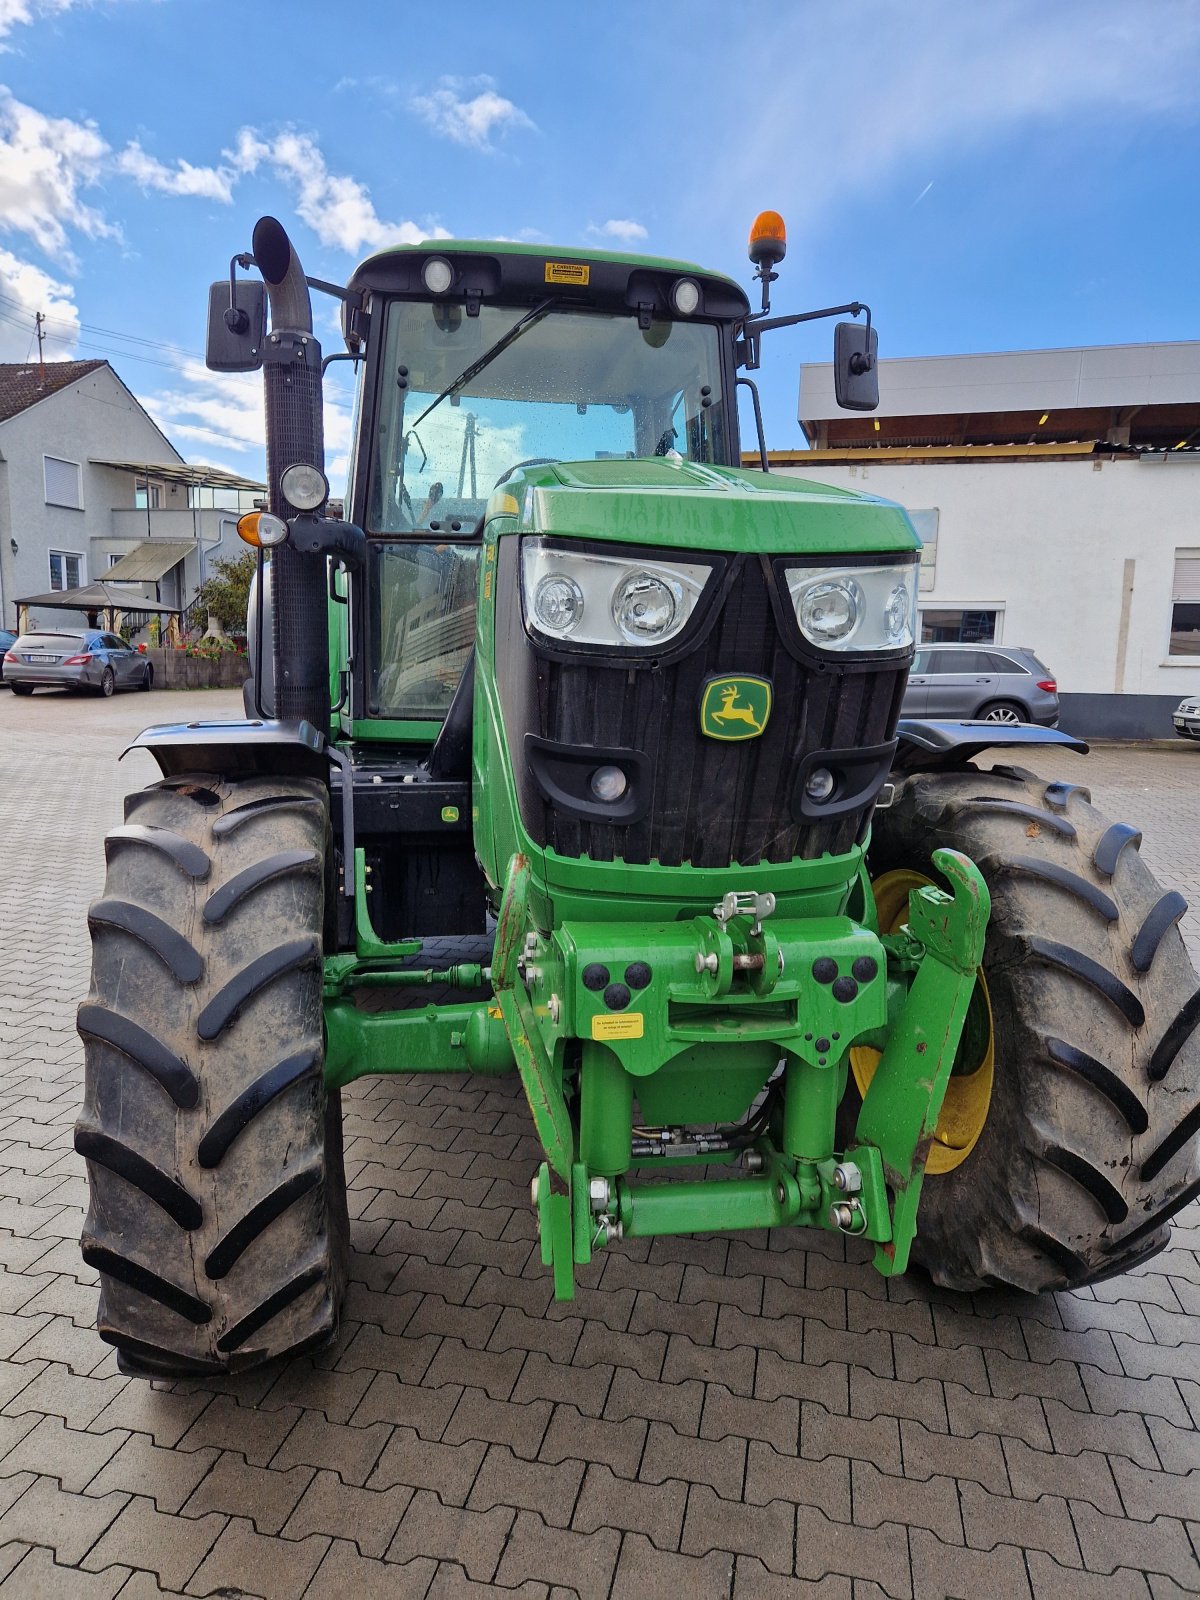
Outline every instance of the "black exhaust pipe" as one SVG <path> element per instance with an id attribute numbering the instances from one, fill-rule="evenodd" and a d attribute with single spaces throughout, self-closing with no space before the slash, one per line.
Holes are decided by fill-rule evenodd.
<path id="1" fill-rule="evenodd" d="M 283 519 L 294 513 L 281 492 L 280 477 L 289 466 L 303 462 L 324 471 L 321 346 L 313 334 L 311 304 L 303 269 L 284 227 L 273 217 L 262 217 L 253 229 L 253 258 L 266 285 L 270 310 L 270 330 L 264 346 L 264 373 L 268 510 Z M 330 731 L 326 557 L 297 550 L 288 541 L 273 552 L 270 562 L 273 608 L 274 716 L 283 720 L 305 719 L 327 737 Z"/>

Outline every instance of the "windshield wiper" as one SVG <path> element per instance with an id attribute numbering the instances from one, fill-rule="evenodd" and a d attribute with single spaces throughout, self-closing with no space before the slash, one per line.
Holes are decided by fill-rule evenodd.
<path id="1" fill-rule="evenodd" d="M 415 430 L 443 401 L 459 392 L 530 327 L 542 318 L 560 297 L 552 296 L 539 303 L 523 316 L 485 351 L 457 375 L 451 382 L 426 408 L 411 426 Z"/>

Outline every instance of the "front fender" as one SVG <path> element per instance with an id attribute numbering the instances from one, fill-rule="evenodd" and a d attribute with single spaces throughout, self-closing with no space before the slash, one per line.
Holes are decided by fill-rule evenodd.
<path id="1" fill-rule="evenodd" d="M 145 729 L 122 753 L 122 758 L 133 749 L 145 749 L 155 758 L 164 777 L 199 771 L 233 779 L 259 775 L 317 777 L 328 780 L 330 757 L 323 735 L 306 721 L 247 720 L 241 721 L 198 721 L 190 723 L 158 725 Z"/>

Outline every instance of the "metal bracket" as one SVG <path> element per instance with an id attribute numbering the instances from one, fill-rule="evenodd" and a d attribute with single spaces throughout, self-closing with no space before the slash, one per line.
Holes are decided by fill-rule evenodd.
<path id="1" fill-rule="evenodd" d="M 750 916 L 753 920 L 749 931 L 753 935 L 761 934 L 761 921 L 772 914 L 776 907 L 776 896 L 772 893 L 759 893 L 755 891 L 732 891 L 724 895 L 720 903 L 713 908 L 713 915 L 724 930 L 729 922 L 736 916 Z"/>

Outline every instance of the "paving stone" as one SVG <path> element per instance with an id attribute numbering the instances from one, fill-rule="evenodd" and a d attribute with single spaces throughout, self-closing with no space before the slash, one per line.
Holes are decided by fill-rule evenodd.
<path id="1" fill-rule="evenodd" d="M 1047 1495 L 1035 1501 L 992 1495 L 978 1484 L 966 1482 L 960 1488 L 963 1521 L 967 1544 L 986 1551 L 1004 1543 L 1045 1550 L 1066 1566 L 1081 1566 L 1082 1562 L 1068 1504 L 1064 1498 Z"/>
<path id="2" fill-rule="evenodd" d="M 1152 1471 L 1120 1458 L 1114 1458 L 1112 1465 L 1124 1510 L 1131 1517 L 1146 1521 L 1163 1514 L 1200 1520 L 1200 1468 L 1184 1473 Z M 1119 1513 L 1120 1507 L 1102 1506 L 1099 1508 Z M 1092 1495 L 1082 1495 L 1078 1489 L 1074 1492 L 1079 1498 L 1094 1499 Z"/>
<path id="3" fill-rule="evenodd" d="M 618 1476 L 631 1479 L 636 1476 L 649 1426 L 644 1419 L 633 1417 L 621 1422 L 584 1417 L 574 1406 L 556 1405 L 539 1452 L 540 1459 L 551 1462 L 570 1460 L 598 1461 L 609 1465 Z"/>
<path id="4" fill-rule="evenodd" d="M 298 1407 L 284 1407 L 273 1411 L 244 1407 L 228 1396 L 216 1396 L 179 1441 L 179 1448 L 185 1451 L 210 1446 L 239 1453 L 253 1466 L 265 1467 L 301 1415 Z"/>
<path id="5" fill-rule="evenodd" d="M 506 1444 L 518 1455 L 529 1460 L 537 1458 L 552 1412 L 551 1404 L 546 1401 L 533 1401 L 523 1404 L 494 1400 L 479 1392 L 468 1389 L 464 1392 L 444 1432 L 444 1441 L 449 1444 L 470 1440 Z"/>
<path id="6" fill-rule="evenodd" d="M 504 1401 L 510 1398 L 524 1360 L 523 1353 L 519 1351 L 495 1352 L 471 1349 L 459 1340 L 444 1338 L 425 1375 L 425 1383 L 430 1386 L 461 1384 L 484 1390 L 493 1400 Z"/>
<path id="7" fill-rule="evenodd" d="M 587 1415 L 598 1417 L 603 1413 L 615 1369 L 602 1363 L 584 1368 L 562 1365 L 552 1360 L 542 1350 L 530 1349 L 511 1397 L 514 1404 L 536 1399 L 570 1402 Z"/>
<path id="8" fill-rule="evenodd" d="M 563 1528 L 570 1526 L 585 1469 L 583 1461 L 555 1463 L 522 1460 L 505 1445 L 490 1445 L 466 1503 L 471 1510 L 486 1511 L 498 1505 L 536 1511 L 548 1525 Z"/>
<path id="9" fill-rule="evenodd" d="M 945 1383 L 954 1383 L 974 1393 L 987 1395 L 991 1393 L 983 1349 L 971 1346 L 938 1346 L 925 1344 L 904 1333 L 895 1333 L 892 1340 L 896 1378 L 909 1382 L 925 1378 L 932 1378 Z"/>
<path id="10" fill-rule="evenodd" d="M 805 1319 L 800 1315 L 782 1311 L 774 1311 L 762 1316 L 750 1315 L 736 1305 L 722 1305 L 718 1312 L 715 1342 L 726 1349 L 744 1345 L 748 1349 L 771 1348 L 786 1360 L 798 1362 L 804 1359 L 804 1339 Z M 799 1296 L 805 1294 L 771 1279 L 767 1285 L 768 1300 L 772 1290 L 791 1296 Z"/>
<path id="11" fill-rule="evenodd" d="M 518 1307 L 506 1306 L 502 1310 L 490 1340 L 489 1349 L 496 1351 L 541 1352 L 554 1361 L 564 1364 L 572 1363 L 576 1358 L 584 1323 L 576 1319 L 565 1319 L 555 1322 L 548 1321 L 544 1316 L 531 1316 Z M 588 1362 L 580 1362 L 581 1366 L 592 1365 Z M 607 1359 L 615 1360 L 615 1354 Z"/>
<path id="12" fill-rule="evenodd" d="M 935 1533 L 944 1543 L 964 1543 L 963 1524 L 959 1506 L 959 1491 L 954 1478 L 936 1475 L 924 1481 L 917 1481 L 880 1472 L 873 1463 L 855 1459 L 851 1464 L 854 1521 L 857 1526 L 877 1527 L 885 1523 L 924 1527 Z"/>
<path id="13" fill-rule="evenodd" d="M 1110 1415 L 1126 1411 L 1144 1415 L 1158 1415 L 1184 1428 L 1190 1425 L 1188 1410 L 1176 1383 L 1168 1375 L 1145 1378 L 1113 1375 L 1089 1366 L 1080 1366 L 1080 1372 L 1090 1409 L 1096 1412 Z"/>
<path id="14" fill-rule="evenodd" d="M 904 1527 L 887 1524 L 873 1530 L 829 1520 L 818 1508 L 801 1506 L 797 1510 L 795 1549 L 795 1571 L 797 1576 L 810 1581 L 822 1579 L 828 1574 L 877 1580 L 889 1596 L 906 1597 L 912 1594 L 907 1542 Z"/>
<path id="15" fill-rule="evenodd" d="M 727 1600 L 733 1579 L 734 1557 L 726 1552 L 715 1552 L 703 1557 L 693 1557 L 659 1551 L 645 1535 L 628 1532 L 623 1539 L 611 1593 L 613 1600 L 656 1600 L 660 1596 L 684 1597 L 688 1600 Z"/>
<path id="16" fill-rule="evenodd" d="M 763 1400 L 774 1400 L 782 1396 L 817 1402 L 828 1412 L 846 1415 L 849 1411 L 849 1367 L 842 1363 L 831 1362 L 815 1366 L 785 1360 L 770 1348 L 759 1351 L 755 1379 L 755 1398 Z"/>
<path id="17" fill-rule="evenodd" d="M 318 1366 L 310 1359 L 302 1358 L 287 1363 L 267 1394 L 257 1404 L 265 1410 L 288 1409 L 297 1406 L 324 1413 L 331 1424 L 347 1423 L 371 1384 L 372 1374 L 368 1369 L 347 1372 Z"/>
<path id="18" fill-rule="evenodd" d="M 696 1433 L 699 1428 L 702 1407 L 705 1402 L 705 1386 L 696 1380 L 657 1383 L 644 1379 L 628 1369 L 618 1367 L 613 1378 L 604 1412 L 605 1419 L 619 1422 L 631 1417 L 665 1421 L 681 1434 Z M 720 1386 L 712 1385 L 710 1391 Z"/>
<path id="19" fill-rule="evenodd" d="M 708 1483 L 722 1498 L 733 1500 L 741 1498 L 746 1467 L 747 1442 L 732 1434 L 718 1440 L 680 1436 L 665 1423 L 654 1422 L 650 1425 L 638 1473 L 639 1480 L 650 1483 L 662 1483 L 670 1479 Z"/>
<path id="20" fill-rule="evenodd" d="M 496 1575 L 497 1585 L 513 1587 L 531 1578 L 539 1579 L 575 1592 L 583 1600 L 603 1600 L 609 1593 L 620 1547 L 620 1536 L 614 1528 L 587 1535 L 549 1528 L 533 1513 L 521 1510 L 517 1516 Z"/>
<path id="21" fill-rule="evenodd" d="M 1060 1600 L 1150 1600 L 1151 1591 L 1145 1574 L 1121 1567 L 1111 1576 L 1102 1576 L 1060 1566 L 1052 1557 L 1041 1551 L 1031 1550 L 1026 1553 L 1026 1562 L 1035 1596 L 1048 1595 Z"/>
<path id="22" fill-rule="evenodd" d="M 1021 1440 L 1007 1439 L 1003 1442 L 1012 1494 L 1021 1499 L 1035 1500 L 1046 1494 L 1087 1500 L 1101 1510 L 1119 1516 L 1123 1508 L 1108 1457 L 1094 1451 L 1084 1451 L 1072 1456 L 1063 1456 L 1032 1449 Z"/>
<path id="23" fill-rule="evenodd" d="M 1036 1396 L 1021 1396 L 997 1398 L 976 1394 L 956 1384 L 947 1383 L 945 1391 L 951 1432 L 962 1437 L 971 1437 L 981 1432 L 1022 1439 L 1034 1448 L 1050 1450 L 1051 1442 L 1041 1402 Z"/>
<path id="24" fill-rule="evenodd" d="M 909 1382 L 880 1378 L 860 1367 L 851 1367 L 849 1371 L 850 1413 L 857 1417 L 869 1418 L 881 1415 L 904 1417 L 920 1422 L 929 1430 L 944 1433 L 948 1432 L 948 1420 L 943 1386 L 934 1379 L 924 1379 Z"/>
<path id="25" fill-rule="evenodd" d="M 977 1434 L 966 1440 L 953 1435 L 930 1432 L 921 1423 L 903 1418 L 899 1423 L 902 1449 L 903 1472 L 906 1479 L 923 1480 L 938 1474 L 959 1480 L 969 1480 L 979 1483 L 995 1494 L 1005 1495 L 1011 1492 L 1002 1441 L 992 1434 Z"/>
<path id="26" fill-rule="evenodd" d="M 711 1271 L 697 1264 L 688 1264 L 685 1270 L 679 1297 L 684 1302 L 701 1301 L 738 1306 L 745 1312 L 756 1313 L 762 1310 L 763 1288 L 762 1279 L 752 1275 L 730 1278 Z"/>
<path id="27" fill-rule="evenodd" d="M 1186 1472 L 1200 1467 L 1200 1433 L 1193 1429 L 1181 1429 L 1161 1419 L 1151 1417 L 1148 1421 L 1148 1428 L 1156 1454 L 1164 1470 L 1171 1472 Z M 1155 1466 L 1153 1459 L 1146 1460 L 1129 1450 L 1121 1449 L 1120 1453 L 1144 1466 Z"/>
<path id="28" fill-rule="evenodd" d="M 355 1545 L 346 1539 L 335 1538 L 304 1594 L 304 1600 L 425 1600 L 436 1572 L 436 1563 L 430 1558 L 416 1558 L 402 1565 L 374 1559 L 360 1554 Z"/>
<path id="29" fill-rule="evenodd" d="M 899 1423 L 893 1416 L 868 1419 L 831 1416 L 820 1407 L 806 1403 L 801 1409 L 799 1437 L 801 1455 L 813 1460 L 821 1460 L 830 1455 L 853 1457 L 878 1463 L 885 1471 L 900 1474 L 902 1470 Z"/>
<path id="30" fill-rule="evenodd" d="M 833 1521 L 851 1521 L 851 1478 L 850 1461 L 832 1455 L 818 1462 L 789 1454 L 782 1454 L 763 1441 L 749 1441 L 744 1496 L 748 1503 L 764 1505 L 776 1499 L 783 1499 L 794 1504 L 819 1507 Z"/>
<path id="31" fill-rule="evenodd" d="M 372 1489 L 385 1489 L 397 1484 L 431 1490 L 444 1502 L 455 1505 L 464 1505 L 488 1447 L 481 1441 L 466 1441 L 452 1446 L 424 1439 L 412 1429 L 400 1427 L 394 1430 L 366 1486 Z"/>
<path id="32" fill-rule="evenodd" d="M 1005 1600 L 1033 1600 L 1023 1552 L 1009 1545 L 1001 1544 L 987 1551 L 943 1543 L 930 1531 L 913 1528 L 910 1534 L 912 1592 L 916 1600 L 944 1600 L 947 1596 Z M 1036 1591 L 1036 1600 L 1057 1600 L 1059 1590 Z"/>
<path id="33" fill-rule="evenodd" d="M 20 1472 L 31 1472 L 57 1478 L 63 1489 L 75 1492 L 83 1490 L 121 1446 L 128 1435 L 117 1429 L 101 1436 L 70 1429 L 56 1415 L 43 1418 L 9 1449 L 3 1460 L 2 1470 L 5 1477 Z M 19 1421 L 26 1423 L 33 1419 L 23 1418 Z"/>
<path id="34" fill-rule="evenodd" d="M 69 1427 L 79 1430 L 87 1429 L 126 1386 L 130 1380 L 119 1376 L 101 1378 L 75 1375 L 64 1365 L 52 1362 L 35 1375 L 4 1407 L 9 1416 L 32 1411 L 62 1417 Z M 23 1370 L 18 1363 L 16 1371 Z"/>
<path id="35" fill-rule="evenodd" d="M 783 1577 L 771 1572 L 758 1559 L 739 1554 L 733 1588 L 733 1600 L 851 1600 L 851 1596 L 866 1593 L 849 1578 L 836 1574 L 829 1574 L 817 1581 Z M 879 1600 L 889 1600 L 884 1591 L 872 1584 Z"/>
<path id="36" fill-rule="evenodd" d="M 11 1539 L 51 1547 L 60 1565 L 77 1564 L 127 1504 L 128 1496 L 117 1492 L 96 1498 L 64 1491 L 53 1477 L 37 1477 L 30 1482 L 18 1499 L 14 1500 L 0 1516 L 0 1546 Z M 26 1480 L 20 1474 L 14 1481 L 18 1485 Z"/>
<path id="37" fill-rule="evenodd" d="M 330 1539 L 314 1534 L 300 1542 L 263 1537 L 254 1532 L 250 1522 L 234 1517 L 227 1524 L 211 1550 L 187 1586 L 190 1593 L 202 1596 L 245 1587 L 269 1600 L 298 1600 L 321 1563 L 329 1547 Z"/>
<path id="38" fill-rule="evenodd" d="M 114 1564 L 151 1570 L 157 1574 L 163 1586 L 169 1589 L 182 1590 L 220 1534 L 227 1520 L 217 1514 L 195 1519 L 159 1514 L 149 1500 L 137 1497 L 131 1499 L 100 1540 L 89 1550 L 82 1563 L 89 1571 L 102 1571 Z"/>
<path id="39" fill-rule="evenodd" d="M 57 1564 L 50 1550 L 43 1548 L 31 1548 L 0 1583 L 0 1594 L 7 1600 L 59 1600 L 111 1600 L 123 1587 L 130 1574 L 128 1567 L 118 1566 L 97 1574 L 84 1573 L 77 1568 Z"/>
<path id="40" fill-rule="evenodd" d="M 232 1517 L 249 1508 L 255 1529 L 260 1534 L 278 1534 L 314 1475 L 311 1467 L 297 1466 L 287 1470 L 270 1470 L 249 1465 L 243 1457 L 233 1452 L 224 1452 L 201 1481 L 183 1508 L 183 1515 L 198 1516 L 209 1511 L 224 1512 Z"/>
<path id="41" fill-rule="evenodd" d="M 573 1365 L 583 1368 L 596 1364 L 607 1364 L 630 1370 L 645 1380 L 656 1381 L 662 1372 L 668 1342 L 665 1334 L 658 1332 L 639 1333 L 615 1332 L 595 1322 L 585 1324 L 572 1360 Z"/>
<path id="42" fill-rule="evenodd" d="M 717 1550 L 756 1556 L 773 1572 L 787 1574 L 793 1572 L 793 1546 L 796 1510 L 779 1498 L 761 1507 L 721 1500 L 708 1485 L 692 1485 L 689 1491 L 681 1543 L 683 1553 L 703 1556 Z"/>
<path id="43" fill-rule="evenodd" d="M 323 1470 L 317 1472 L 300 1497 L 282 1529 L 285 1539 L 301 1539 L 313 1532 L 335 1536 L 349 1532 L 362 1555 L 374 1558 L 382 1558 L 414 1493 L 411 1488 L 401 1487 L 378 1491 L 344 1484 L 335 1472 Z"/>
<path id="44" fill-rule="evenodd" d="M 98 1496 L 116 1489 L 152 1499 L 160 1512 L 177 1513 L 217 1460 L 219 1452 L 214 1447 L 185 1452 L 157 1447 L 144 1434 L 129 1435 L 111 1458 L 87 1484 L 87 1493 Z"/>
<path id="45" fill-rule="evenodd" d="M 1200 1593 L 1200 1563 L 1183 1523 L 1168 1517 L 1160 1517 L 1148 1522 L 1106 1516 L 1084 1501 L 1073 1501 L 1070 1508 L 1085 1566 L 1090 1571 L 1110 1575 L 1122 1567 L 1131 1567 L 1138 1571 L 1163 1573 L 1178 1582 L 1188 1594 Z"/>
<path id="46" fill-rule="evenodd" d="M 454 1385 L 436 1389 L 404 1384 L 392 1373 L 377 1373 L 351 1418 L 351 1425 L 364 1427 L 379 1421 L 413 1427 L 423 1438 L 440 1439 L 463 1393 L 461 1387 Z"/>
<path id="47" fill-rule="evenodd" d="M 387 1560 L 404 1562 L 420 1556 L 457 1562 L 474 1581 L 487 1582 L 492 1579 L 514 1521 L 514 1511 L 500 1507 L 484 1512 L 444 1506 L 428 1490 L 416 1490 L 387 1552 Z M 557 1539 L 567 1537 L 556 1529 L 551 1537 Z"/>
<path id="48" fill-rule="evenodd" d="M 679 1546 L 688 1491 L 687 1482 L 669 1480 L 656 1484 L 645 1481 L 632 1482 L 615 1477 L 608 1466 L 593 1464 L 588 1467 L 572 1518 L 572 1527 L 582 1533 L 594 1533 L 607 1527 L 645 1535 L 659 1550 L 676 1551 Z"/>

